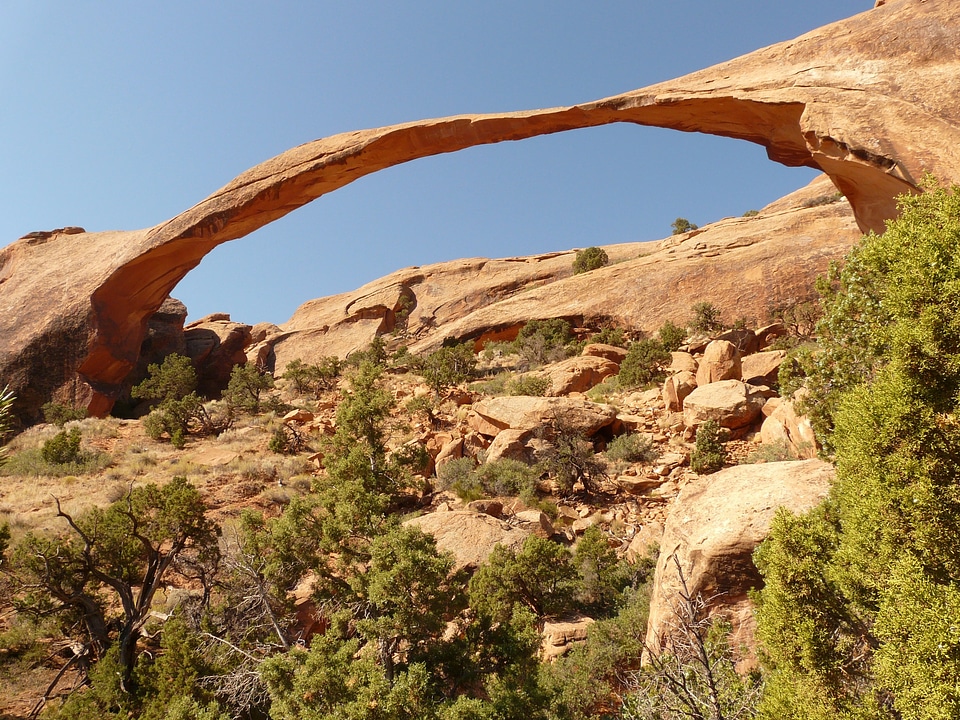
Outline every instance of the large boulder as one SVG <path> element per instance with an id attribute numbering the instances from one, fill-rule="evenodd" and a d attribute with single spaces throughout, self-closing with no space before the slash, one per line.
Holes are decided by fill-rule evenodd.
<path id="1" fill-rule="evenodd" d="M 551 396 L 564 396 L 574 393 L 583 393 L 619 372 L 619 363 L 603 357 L 588 355 L 580 355 L 555 363 L 542 370 L 535 373 L 537 376 L 546 378 L 550 384 L 547 394 Z"/>
<path id="2" fill-rule="evenodd" d="M 557 422 L 583 436 L 590 436 L 616 421 L 616 411 L 612 406 L 598 404 L 581 398 L 509 396 L 484 399 L 473 405 L 473 412 L 483 422 L 471 426 L 493 428 L 497 431 L 488 433 L 493 435 L 504 429 L 531 431 Z"/>
<path id="3" fill-rule="evenodd" d="M 446 336 L 472 340 L 512 332 L 531 317 L 601 318 L 638 328 L 678 317 L 677 287 L 688 302 L 739 298 L 738 311 L 758 315 L 784 297 L 805 297 L 810 277 L 855 240 L 850 208 L 860 230 L 881 232 L 897 211 L 896 197 L 918 190 L 919 179 L 929 173 L 945 184 L 960 182 L 960 101 L 953 79 L 960 77 L 960 6 L 950 2 L 895 2 L 682 78 L 575 106 L 485 115 L 462 115 L 340 134 L 300 145 L 249 170 L 177 216 L 144 230 L 87 233 L 76 227 L 30 233 L 0 251 L 0 374 L 17 395 L 16 414 L 26 420 L 38 418 L 40 405 L 51 399 L 84 405 L 93 415 L 108 413 L 137 362 L 148 321 L 176 285 L 216 246 L 246 235 L 321 196 L 373 172 L 416 159 L 486 144 L 620 122 L 718 134 L 759 143 L 774 161 L 822 169 L 849 203 L 814 202 L 785 219 L 770 206 L 757 217 L 721 220 L 713 239 L 688 234 L 668 239 L 660 248 L 673 264 L 640 257 L 571 277 L 572 252 L 555 262 L 565 264 L 562 293 L 551 282 L 528 293 L 516 291 L 500 304 L 485 300 L 498 285 L 457 289 L 429 308 L 420 307 L 430 288 L 412 289 L 421 279 L 416 269 L 394 290 L 354 294 L 331 314 L 343 336 L 328 338 L 329 325 L 298 322 L 275 341 L 274 356 L 278 365 L 298 356 L 308 360 L 307 345 L 326 354 L 360 346 L 396 325 L 398 308 L 409 310 L 408 329 L 425 330 L 411 348 L 415 353 L 440 344 Z M 638 267 L 657 281 L 638 285 Z M 463 302 L 465 290 L 478 299 L 473 308 Z M 429 314 L 448 309 L 449 324 Z M 673 318 L 664 318 L 664 308 L 675 308 Z"/>
<path id="4" fill-rule="evenodd" d="M 777 382 L 779 369 L 786 356 L 786 352 L 781 350 L 775 350 L 755 353 L 742 358 L 741 371 L 741 379 L 745 382 L 772 386 Z"/>
<path id="5" fill-rule="evenodd" d="M 741 376 L 741 354 L 736 345 L 727 340 L 714 340 L 707 345 L 696 371 L 697 386 L 703 386 L 714 382 L 733 379 L 738 381 Z"/>
<path id="6" fill-rule="evenodd" d="M 684 401 L 697 387 L 696 375 L 689 371 L 680 371 L 665 379 L 661 395 L 667 411 L 672 412 L 678 412 L 682 410 Z"/>
<path id="7" fill-rule="evenodd" d="M 683 400 L 684 425 L 691 428 L 696 427 L 709 420 L 717 421 L 722 428 L 739 429 L 750 425 L 759 418 L 766 399 L 763 393 L 739 380 L 725 380 L 698 387 Z"/>
<path id="8" fill-rule="evenodd" d="M 762 579 L 752 561 L 753 552 L 768 535 L 773 517 L 780 506 L 796 513 L 804 512 L 819 503 L 828 493 L 834 474 L 833 465 L 817 460 L 734 466 L 692 482 L 684 487 L 669 511 L 660 542 L 660 553 L 654 579 L 646 643 L 655 653 L 662 647 L 674 624 L 681 588 L 678 565 L 691 595 L 704 598 L 710 615 L 720 615 L 732 623 L 735 647 L 743 643 L 752 648 L 754 626 L 749 590 L 762 587 Z"/>
<path id="9" fill-rule="evenodd" d="M 218 395 L 228 384 L 233 367 L 237 365 L 243 365 L 247 360 L 245 349 L 251 342 L 251 325 L 231 321 L 230 316 L 226 314 L 215 314 L 186 325 L 184 332 L 186 343 L 186 355 L 190 357 L 198 371 L 198 390 L 202 395 L 211 396 Z"/>
<path id="10" fill-rule="evenodd" d="M 408 520 L 405 524 L 416 527 L 434 537 L 440 552 L 449 552 L 454 555 L 456 568 L 476 568 L 485 562 L 496 545 L 501 545 L 508 549 L 519 550 L 528 536 L 532 534 L 529 530 L 509 525 L 505 522 L 486 514 L 470 511 L 450 511 L 432 513 Z"/>
<path id="11" fill-rule="evenodd" d="M 765 418 L 760 430 L 760 439 L 763 444 L 785 444 L 798 458 L 817 458 L 818 446 L 810 419 L 797 413 L 794 403 L 790 400 L 785 399 L 780 401 L 770 415 Z"/>

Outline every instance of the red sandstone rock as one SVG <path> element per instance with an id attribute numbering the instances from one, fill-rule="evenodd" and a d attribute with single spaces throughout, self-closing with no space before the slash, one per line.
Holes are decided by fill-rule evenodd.
<path id="1" fill-rule="evenodd" d="M 148 320 L 180 280 L 215 246 L 243 236 L 313 200 L 370 173 L 411 160 L 479 145 L 619 122 L 711 133 L 762 144 L 771 159 L 791 166 L 804 165 L 822 169 L 849 201 L 860 229 L 884 230 L 884 221 L 896 215 L 896 195 L 916 191 L 919 180 L 927 172 L 947 183 L 960 181 L 960 56 L 960 6 L 955 2 L 889 3 L 797 38 L 674 80 L 577 106 L 490 115 L 467 115 L 346 133 L 298 146 L 249 170 L 181 214 L 152 228 L 123 232 L 84 233 L 73 229 L 29 234 L 0 252 L 0 373 L 18 396 L 17 412 L 23 418 L 35 418 L 42 403 L 54 397 L 62 401 L 82 401 L 93 415 L 108 412 L 136 363 Z M 355 338 L 393 328 L 405 289 L 403 285 L 394 291 L 372 294 L 353 308 Z M 743 293 L 751 292 L 748 275 L 760 271 L 766 286 L 777 287 L 776 273 L 745 264 L 732 237 L 727 248 Z M 620 265 L 570 284 L 588 298 L 606 281 L 636 270 Z M 712 261 L 687 274 L 686 288 L 708 288 L 714 271 Z M 692 255 L 711 256 L 699 235 L 671 240 Z M 485 336 L 511 330 L 509 314 L 497 321 L 472 324 Z M 738 218 L 717 225 L 740 225 L 749 237 L 754 218 Z M 583 314 L 582 304 L 569 316 Z"/>

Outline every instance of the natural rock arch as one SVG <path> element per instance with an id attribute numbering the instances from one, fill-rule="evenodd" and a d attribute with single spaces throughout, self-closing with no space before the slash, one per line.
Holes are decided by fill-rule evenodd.
<path id="1" fill-rule="evenodd" d="M 824 170 L 850 202 L 861 229 L 880 231 L 896 211 L 895 196 L 916 190 L 920 177 L 928 172 L 944 182 L 960 182 L 960 93 L 956 92 L 960 69 L 960 7 L 949 0 L 899 1 L 682 78 L 582 105 L 493 115 L 463 115 L 341 134 L 296 147 L 251 169 L 193 207 L 156 227 L 136 231 L 93 233 L 62 231 L 31 234 L 0 251 L 0 348 L 2 376 L 20 396 L 20 415 L 34 418 L 41 403 L 53 397 L 84 401 L 92 414 L 108 413 L 123 381 L 136 362 L 146 323 L 177 283 L 217 245 L 241 237 L 307 203 L 363 176 L 406 161 L 480 145 L 620 122 L 715 134 L 762 144 L 771 159 L 791 166 L 807 166 Z M 84 257 L 81 264 L 65 265 L 64 257 Z"/>

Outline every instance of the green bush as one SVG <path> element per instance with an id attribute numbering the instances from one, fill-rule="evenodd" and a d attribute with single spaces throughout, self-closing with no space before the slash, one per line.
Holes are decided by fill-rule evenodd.
<path id="1" fill-rule="evenodd" d="M 535 499 L 535 490 L 538 473 L 534 468 L 520 461 L 504 458 L 477 466 L 473 458 L 458 458 L 443 465 L 438 472 L 439 489 L 448 489 L 454 492 L 462 499 L 468 502 L 486 497 L 509 496 L 519 496 L 525 499 Z"/>
<path id="2" fill-rule="evenodd" d="M 171 354 L 165 358 L 161 364 L 149 364 L 148 369 L 148 377 L 132 388 L 131 393 L 133 398 L 153 401 L 159 403 L 169 400 L 180 400 L 197 389 L 197 375 L 190 358 L 176 354 Z"/>
<path id="3" fill-rule="evenodd" d="M 599 481 L 607 475 L 605 465 L 595 456 L 593 444 L 576 429 L 568 425 L 560 418 L 555 418 L 550 424 L 539 431 L 540 436 L 549 443 L 547 448 L 538 452 L 540 469 L 553 479 L 561 492 L 570 493 L 579 480 L 587 491 L 595 490 Z"/>
<path id="4" fill-rule="evenodd" d="M 422 375 L 438 397 L 446 387 L 458 385 L 474 377 L 477 363 L 477 358 L 470 344 L 465 343 L 443 347 L 425 356 L 418 358 L 414 369 Z"/>
<path id="5" fill-rule="evenodd" d="M 658 337 L 665 350 L 669 352 L 677 351 L 683 344 L 686 340 L 686 331 L 667 319 L 658 330 Z"/>
<path id="6" fill-rule="evenodd" d="M 513 350 L 522 356 L 528 362 L 538 364 L 555 361 L 569 356 L 573 350 L 572 346 L 575 340 L 570 323 L 558 318 L 544 320 L 531 320 L 520 330 L 516 339 L 513 344 Z"/>
<path id="7" fill-rule="evenodd" d="M 888 223 L 885 234 L 865 236 L 823 289 L 825 314 L 818 327 L 820 344 L 805 382 L 812 401 L 829 409 L 819 431 L 835 452 L 836 477 L 826 502 L 801 516 L 778 512 L 769 538 L 754 555 L 765 582 L 758 596 L 758 633 L 768 653 L 764 716 L 833 718 L 894 717 L 909 720 L 956 717 L 960 712 L 960 642 L 956 624 L 960 613 L 960 502 L 956 486 L 960 471 L 960 331 L 956 310 L 960 305 L 960 188 L 942 189 L 927 180 L 923 193 L 899 198 L 900 217 Z"/>
<path id="8" fill-rule="evenodd" d="M 628 433 L 614 438 L 608 445 L 606 449 L 606 455 L 611 460 L 627 462 L 652 462 L 657 456 L 652 439 L 647 436 L 636 433 Z"/>
<path id="9" fill-rule="evenodd" d="M 644 339 L 631 344 L 626 356 L 621 363 L 618 377 L 621 387 L 626 388 L 642 387 L 663 378 L 663 366 L 669 363 L 671 358 L 669 353 L 660 342 L 652 339 Z"/>
<path id="10" fill-rule="evenodd" d="M 696 474 L 709 474 L 721 469 L 727 459 L 727 455 L 724 445 L 726 432 L 715 420 L 707 420 L 699 426 L 696 433 L 695 447 L 690 459 L 690 467 Z"/>
<path id="11" fill-rule="evenodd" d="M 86 410 L 82 408 L 76 408 L 51 401 L 43 405 L 41 409 L 45 422 L 63 427 L 67 422 L 84 419 L 87 415 Z"/>
<path id="12" fill-rule="evenodd" d="M 222 398 L 226 404 L 230 413 L 241 411 L 251 412 L 255 414 L 259 412 L 263 403 L 263 397 L 266 392 L 274 387 L 273 377 L 268 373 L 262 372 L 254 365 L 250 363 L 233 366 L 227 387 L 224 391 Z"/>
<path id="13" fill-rule="evenodd" d="M 547 377 L 532 375 L 521 375 L 510 380 L 506 385 L 506 393 L 513 396 L 529 396 L 540 397 L 545 396 L 551 387 L 551 380 Z"/>
<path id="14" fill-rule="evenodd" d="M 679 216 L 671 225 L 673 235 L 678 235 L 693 231 L 698 229 L 698 226 L 692 223 L 686 219 Z"/>
<path id="15" fill-rule="evenodd" d="M 702 301 L 693 305 L 691 309 L 693 314 L 688 324 L 689 328 L 694 331 L 706 333 L 724 329 L 721 317 L 721 311 L 714 304 L 707 301 Z"/>
<path id="16" fill-rule="evenodd" d="M 609 259 L 605 251 L 598 247 L 592 246 L 577 252 L 573 265 L 573 270 L 574 274 L 578 274 L 590 271 L 605 266 L 609 263 Z"/>
<path id="17" fill-rule="evenodd" d="M 43 443 L 41 448 L 40 455 L 44 462 L 54 465 L 64 465 L 72 463 L 81 463 L 83 459 L 83 454 L 81 450 L 81 443 L 82 435 L 79 428 L 75 427 L 68 431 L 62 431 Z"/>
<path id="18" fill-rule="evenodd" d="M 589 342 L 592 343 L 604 344 L 626 348 L 627 339 L 624 332 L 621 328 L 604 327 L 597 333 L 590 337 Z"/>
<path id="19" fill-rule="evenodd" d="M 306 364 L 298 358 L 293 360 L 288 363 L 282 376 L 292 387 L 293 391 L 298 395 L 308 393 L 318 396 L 321 392 L 332 388 L 342 369 L 342 362 L 335 356 L 322 357 L 316 364 Z"/>

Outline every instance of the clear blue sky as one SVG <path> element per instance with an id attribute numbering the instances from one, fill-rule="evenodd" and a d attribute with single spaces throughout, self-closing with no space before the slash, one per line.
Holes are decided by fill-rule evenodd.
<path id="1" fill-rule="evenodd" d="M 438 116 L 551 107 L 596 99 L 686 74 L 872 8 L 874 0 L 732 0 L 722 3 L 699 0 L 565 0 L 353 2 L 275 0 L 88 2 L 0 1 L 0 245 L 31 231 L 78 224 L 91 231 L 149 227 L 190 207 L 244 170 L 293 146 L 334 133 Z M 700 225 L 761 206 L 809 181 L 814 172 L 774 165 L 759 146 L 721 138 L 622 125 L 496 145 L 414 162 L 369 176 L 210 254 L 173 292 L 187 304 L 191 319 L 213 312 L 229 312 L 239 322 L 283 322 L 307 299 L 343 292 L 402 267 L 472 256 L 498 257 L 665 237 L 678 215 Z"/>

